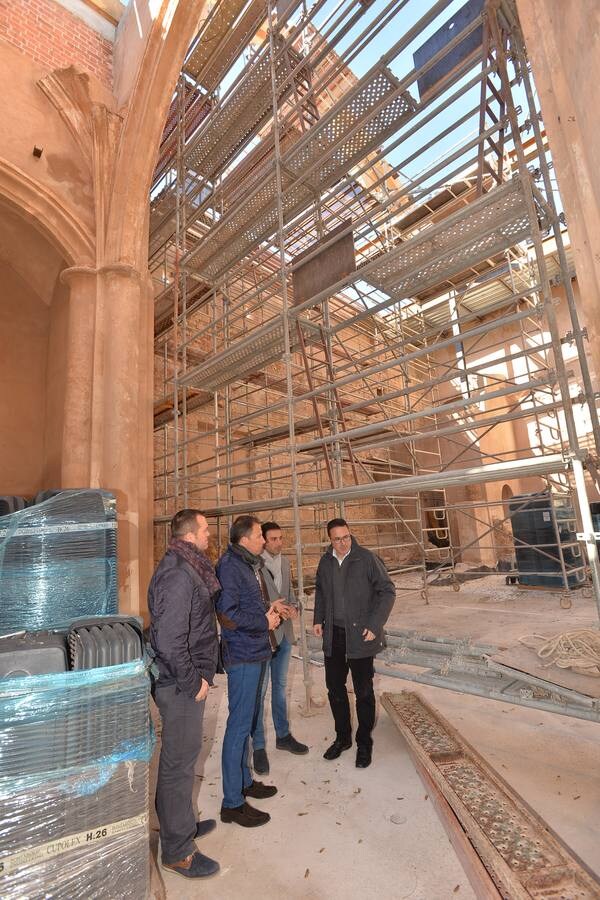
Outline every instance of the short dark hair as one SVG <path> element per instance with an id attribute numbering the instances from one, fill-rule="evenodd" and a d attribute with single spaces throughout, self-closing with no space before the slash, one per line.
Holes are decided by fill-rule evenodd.
<path id="1" fill-rule="evenodd" d="M 256 517 L 251 515 L 241 515 L 235 519 L 231 527 L 229 536 L 231 544 L 238 544 L 241 538 L 250 534 L 254 525 L 256 524 L 260 524 L 260 520 Z"/>
<path id="2" fill-rule="evenodd" d="M 277 523 L 272 521 L 269 521 L 262 524 L 261 529 L 262 527 L 262 532 L 263 538 L 267 539 L 266 538 L 268 532 L 277 530 L 282 531 L 281 527 Z"/>
<path id="3" fill-rule="evenodd" d="M 198 527 L 197 516 L 205 516 L 201 510 L 188 508 L 178 511 L 173 518 L 170 525 L 172 537 L 179 538 L 190 532 L 196 534 Z"/>
<path id="4" fill-rule="evenodd" d="M 347 521 L 340 517 L 330 520 L 327 524 L 327 533 L 329 537 L 333 528 L 344 527 L 349 527 Z"/>

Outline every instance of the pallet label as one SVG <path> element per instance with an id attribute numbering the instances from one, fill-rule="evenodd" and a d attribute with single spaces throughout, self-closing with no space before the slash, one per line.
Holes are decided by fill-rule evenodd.
<path id="1" fill-rule="evenodd" d="M 100 827 L 65 836 L 48 842 L 40 846 L 34 847 L 0 858 L 0 876 L 12 874 L 19 868 L 39 863 L 63 854 L 76 848 L 98 843 L 107 838 L 116 836 L 146 825 L 148 821 L 148 814 L 144 813 L 137 816 L 104 825 Z"/>

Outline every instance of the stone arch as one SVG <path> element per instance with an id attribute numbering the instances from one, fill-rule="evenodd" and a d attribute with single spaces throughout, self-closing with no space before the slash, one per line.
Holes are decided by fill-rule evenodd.
<path id="1" fill-rule="evenodd" d="M 39 182 L 35 181 L 5 159 L 0 158 L 0 204 L 5 204 L 25 219 L 45 237 L 62 255 L 68 265 L 92 265 L 95 257 L 95 242 L 94 237 L 61 200 L 50 190 Z"/>
<path id="2" fill-rule="evenodd" d="M 88 261 L 93 246 L 91 237 L 65 206 L 47 189 L 4 161 L 0 161 L 0 340 L 3 350 L 0 360 L 0 382 L 8 388 L 0 395 L 0 421 L 6 438 L 0 448 L 0 492 L 32 497 L 41 489 L 61 487 L 62 472 L 64 411 L 67 404 L 66 379 L 69 354 L 69 296 L 60 276 L 71 263 Z"/>
<path id="3" fill-rule="evenodd" d="M 502 488 L 501 495 L 502 502 L 503 506 L 503 514 L 506 519 L 509 515 L 509 503 L 513 496 L 513 490 L 509 484 L 504 484 Z M 508 521 L 510 522 L 510 518 Z"/>
<path id="4" fill-rule="evenodd" d="M 140 54 L 139 65 L 127 103 L 127 110 L 116 159 L 113 194 L 120 202 L 112 204 L 107 237 L 107 257 L 139 268 L 147 263 L 147 222 L 148 198 L 161 137 L 169 106 L 186 52 L 198 29 L 201 17 L 208 0 L 173 0 L 169 3 L 163 2 L 158 13 L 153 17 L 149 10 L 152 4 L 147 0 L 145 4 L 138 3 L 136 13 L 138 24 L 145 19 L 142 4 L 146 9 L 146 17 L 149 23 L 144 47 Z M 129 56 L 124 45 L 115 52 L 115 82 L 117 86 L 124 77 L 122 70 L 127 66 Z M 131 166 L 131 159 L 136 159 L 135 167 Z M 133 15 L 130 7 L 127 14 Z"/>

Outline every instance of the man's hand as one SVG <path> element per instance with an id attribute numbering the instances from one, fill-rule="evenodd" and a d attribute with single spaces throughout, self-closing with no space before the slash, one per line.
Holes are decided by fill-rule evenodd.
<path id="1" fill-rule="evenodd" d="M 323 631 L 323 629 L 322 624 L 314 624 L 313 627 L 313 634 L 317 637 L 322 637 Z"/>
<path id="2" fill-rule="evenodd" d="M 375 639 L 375 634 L 366 628 L 365 628 L 362 633 L 363 639 L 366 641 L 371 641 Z"/>
<path id="3" fill-rule="evenodd" d="M 275 601 L 271 604 L 271 609 L 275 610 L 280 616 L 284 620 L 292 619 L 297 617 L 297 613 L 296 609 L 282 598 Z"/>
<path id="4" fill-rule="evenodd" d="M 209 686 L 208 682 L 203 678 L 201 684 L 200 690 L 195 697 L 195 702 L 201 702 L 206 699 L 208 694 Z"/>
<path id="5" fill-rule="evenodd" d="M 266 616 L 268 623 L 269 630 L 274 630 L 279 625 L 280 621 L 280 617 L 277 611 L 273 608 L 273 604 L 267 612 Z"/>

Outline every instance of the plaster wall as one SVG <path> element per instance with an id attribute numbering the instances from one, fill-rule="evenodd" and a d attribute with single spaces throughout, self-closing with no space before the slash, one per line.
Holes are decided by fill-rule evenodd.
<path id="1" fill-rule="evenodd" d="M 69 304 L 69 289 L 61 282 L 57 280 L 50 309 L 47 363 L 45 376 L 46 404 L 46 415 L 44 435 L 44 456 L 43 479 L 44 487 L 51 488 L 62 485 L 62 465 L 63 453 L 68 454 L 71 448 L 63 446 L 64 424 L 64 408 L 67 384 L 67 359 L 66 350 L 69 338 L 68 322 Z"/>
<path id="2" fill-rule="evenodd" d="M 0 466 L 0 493 L 33 496 L 42 487 L 44 466 L 45 378 L 47 361 L 50 312 L 48 307 L 6 260 L 0 260 L 0 345 L 3 349 L 0 355 Z"/>
<path id="3" fill-rule="evenodd" d="M 600 318 L 598 314 L 600 291 L 600 146 L 598 139 L 600 116 L 597 93 L 600 76 L 600 6 L 596 0 L 517 0 L 517 5 L 540 102 L 545 127 L 549 138 L 556 174 L 571 237 L 581 293 L 580 311 L 590 333 L 589 360 L 595 386 L 600 385 Z"/>
<path id="4" fill-rule="evenodd" d="M 148 192 L 160 137 L 176 78 L 203 8 L 204 0 L 156 4 L 153 0 L 136 0 L 122 17 L 130 24 L 115 35 L 114 45 L 64 7 L 77 8 L 75 0 L 56 4 L 53 0 L 0 0 L 0 77 L 4 86 L 0 106 L 3 126 L 0 136 L 0 226 L 5 213 L 16 213 L 58 253 L 58 264 L 47 265 L 35 252 L 30 234 L 21 249 L 28 255 L 30 274 L 14 269 L 34 294 L 41 274 L 47 296 L 45 317 L 46 353 L 36 374 L 47 378 L 47 416 L 34 442 L 44 449 L 44 460 L 29 461 L 31 486 L 41 481 L 52 487 L 100 487 L 116 492 L 119 521 L 119 581 L 121 610 L 143 611 L 151 564 L 151 511 L 152 295 L 147 265 Z M 128 83 L 127 92 L 112 94 L 113 47 L 117 47 L 116 84 Z M 69 28 L 79 29 L 80 41 L 70 41 Z M 34 146 L 42 149 L 41 157 L 33 157 Z M 8 339 L 15 342 L 16 332 L 9 330 Z M 95 42 L 93 52 L 84 43 Z"/>
<path id="5" fill-rule="evenodd" d="M 16 168 L 20 177 L 24 177 L 52 194 L 53 198 L 86 228 L 93 232 L 95 225 L 93 183 L 89 164 L 74 136 L 40 87 L 39 82 L 50 71 L 0 40 L 0 79 L 3 86 L 1 108 L 3 125 L 0 141 L 0 157 L 4 163 Z M 88 105 L 108 99 L 107 94 L 97 82 L 86 75 L 81 75 L 89 94 Z M 65 236 L 58 233 L 58 225 L 55 233 L 47 235 L 59 245 Z M 44 150 L 40 159 L 33 156 L 34 145 Z"/>

